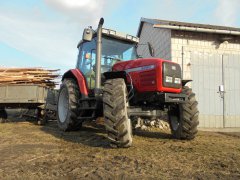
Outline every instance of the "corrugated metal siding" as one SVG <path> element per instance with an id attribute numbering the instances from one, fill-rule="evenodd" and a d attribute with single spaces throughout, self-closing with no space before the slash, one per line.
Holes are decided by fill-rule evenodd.
<path id="1" fill-rule="evenodd" d="M 215 53 L 197 52 L 191 52 L 191 73 L 194 80 L 192 83 L 192 87 L 193 91 L 197 94 L 197 99 L 199 103 L 200 119 L 200 127 L 240 127 L 240 55 L 224 54 L 224 55 Z M 225 90 L 224 99 L 220 97 L 219 86 L 224 83 Z"/>
<path id="2" fill-rule="evenodd" d="M 140 37 L 140 42 L 138 48 L 138 52 L 143 58 L 150 57 L 151 57 L 149 53 L 148 46 L 146 45 L 142 45 L 140 44 L 145 44 L 149 41 L 152 45 L 155 51 L 155 57 L 161 57 L 159 58 L 170 60 L 171 58 L 171 30 L 165 29 L 153 28 L 151 24 L 147 23 L 144 23 Z"/>
<path id="3" fill-rule="evenodd" d="M 223 62 L 224 76 L 225 92 L 226 90 L 225 97 L 225 104 L 224 102 L 225 108 L 225 127 L 240 127 L 240 55 L 224 55 Z"/>
<path id="4" fill-rule="evenodd" d="M 222 66 L 221 55 L 217 54 L 213 54 L 200 52 L 191 52 L 191 69 L 192 79 L 194 79 L 192 83 L 192 88 L 196 95 L 199 104 L 200 118 L 200 122 L 199 127 L 223 127 L 223 100 L 218 92 L 219 87 L 222 83 Z"/>

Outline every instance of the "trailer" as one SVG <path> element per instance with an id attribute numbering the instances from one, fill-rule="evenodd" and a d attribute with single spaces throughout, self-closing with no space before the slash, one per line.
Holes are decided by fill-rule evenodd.
<path id="1" fill-rule="evenodd" d="M 37 120 L 38 124 L 44 125 L 50 117 L 53 118 L 52 116 L 55 114 L 56 110 L 56 103 L 57 91 L 53 89 L 46 87 L 34 84 L 13 84 L 9 85 L 4 85 L 0 86 L 0 120 L 1 122 L 5 122 L 7 118 L 7 114 L 6 109 L 9 108 L 11 109 L 16 108 L 25 108 L 31 110 L 36 110 L 36 115 L 33 117 Z"/>

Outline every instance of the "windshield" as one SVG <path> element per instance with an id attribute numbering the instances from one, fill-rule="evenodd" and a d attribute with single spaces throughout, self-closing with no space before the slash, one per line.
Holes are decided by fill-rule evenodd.
<path id="1" fill-rule="evenodd" d="M 136 49 L 135 51 L 136 44 L 131 42 L 125 41 L 103 36 L 102 43 L 102 48 L 101 69 L 101 73 L 103 73 L 111 70 L 112 66 L 116 63 L 120 61 L 125 61 L 133 59 L 136 59 Z M 79 52 L 77 66 L 85 76 L 87 81 L 90 88 L 94 88 L 95 84 L 95 75 L 96 53 L 96 46 L 97 42 L 96 37 L 90 42 L 83 42 L 79 48 Z"/>
<path id="2" fill-rule="evenodd" d="M 134 59 L 136 59 L 136 53 L 135 48 L 136 44 L 128 42 L 115 39 L 108 37 L 103 37 L 102 46 L 102 57 L 105 58 L 112 58 L 117 59 L 123 61 Z"/>

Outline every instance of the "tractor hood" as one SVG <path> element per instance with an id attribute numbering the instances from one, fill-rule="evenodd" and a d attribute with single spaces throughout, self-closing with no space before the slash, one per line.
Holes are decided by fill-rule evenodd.
<path id="1" fill-rule="evenodd" d="M 152 91 L 155 92 L 165 92 L 180 93 L 181 91 L 182 85 L 182 81 L 181 68 L 179 64 L 172 62 L 168 60 L 164 60 L 159 58 L 143 58 L 145 59 L 140 59 L 127 61 L 123 61 L 115 64 L 113 67 L 113 71 L 124 71 L 130 76 L 137 91 L 142 92 Z"/>

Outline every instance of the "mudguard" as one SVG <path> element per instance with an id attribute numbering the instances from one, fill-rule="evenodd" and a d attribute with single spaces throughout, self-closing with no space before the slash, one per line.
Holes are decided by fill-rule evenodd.
<path id="1" fill-rule="evenodd" d="M 65 73 L 64 74 L 62 77 L 62 81 L 66 78 L 71 78 L 75 79 L 78 84 L 78 86 L 82 95 L 87 96 L 88 96 L 88 92 L 89 92 L 86 81 L 85 77 L 83 75 L 79 69 L 72 69 L 70 70 Z"/>
<path id="2" fill-rule="evenodd" d="M 122 78 L 126 81 L 124 82 L 127 82 L 127 73 L 124 71 L 109 71 L 111 72 L 107 72 L 103 73 L 105 78 L 105 80 L 111 79 Z"/>
<path id="3" fill-rule="evenodd" d="M 182 80 L 182 86 L 185 86 L 187 83 L 193 81 L 191 80 Z"/>

